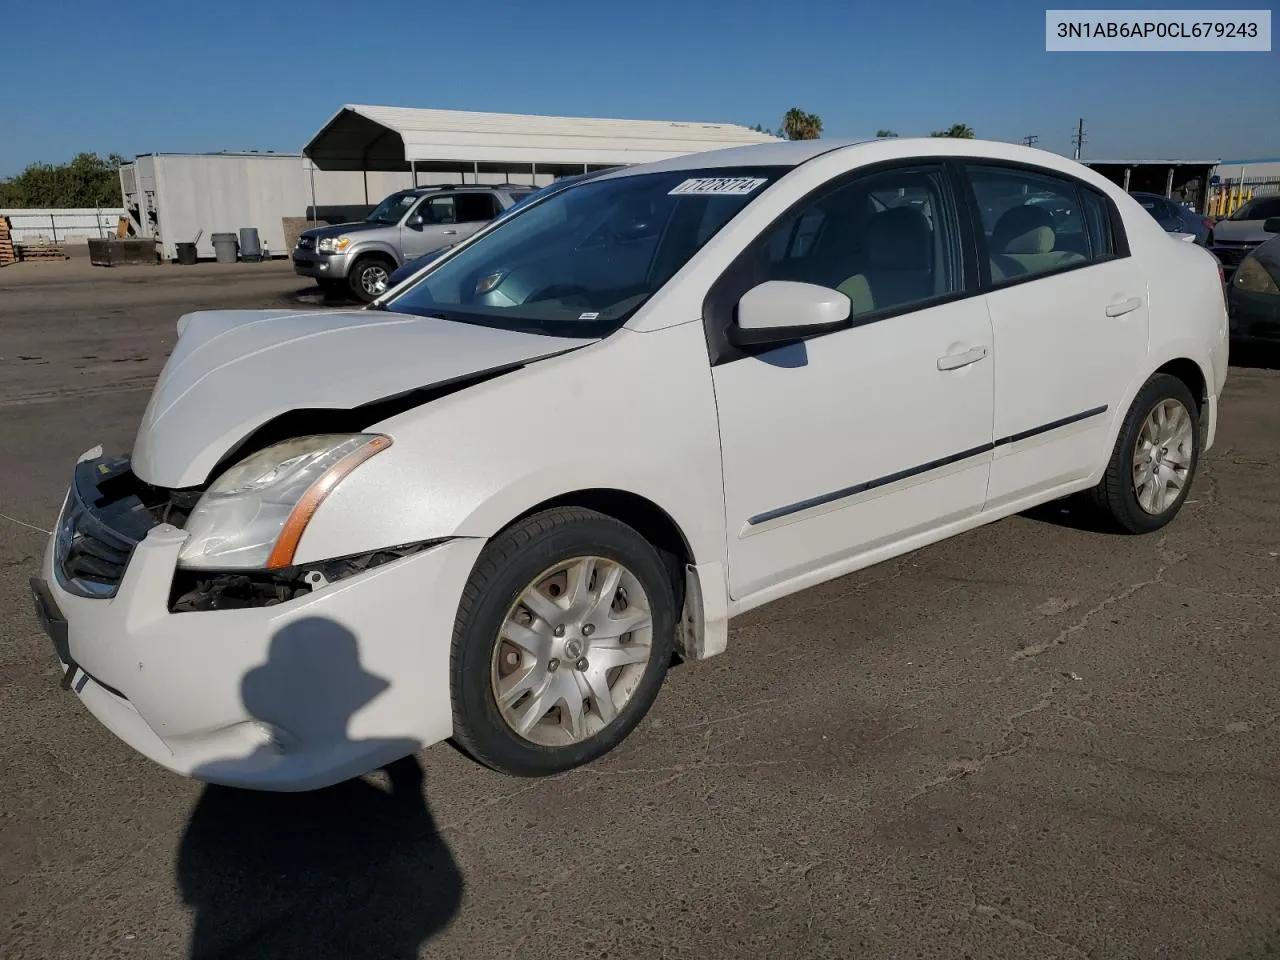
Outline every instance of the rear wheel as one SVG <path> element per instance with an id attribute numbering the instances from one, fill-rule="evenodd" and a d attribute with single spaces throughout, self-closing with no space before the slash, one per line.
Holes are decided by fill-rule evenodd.
<path id="1" fill-rule="evenodd" d="M 589 762 L 612 750 L 633 730 L 656 699 L 673 653 L 676 620 L 673 584 L 660 554 L 632 528 L 605 515 L 579 508 L 557 508 L 527 518 L 495 537 L 481 555 L 465 589 L 456 620 L 451 658 L 454 740 L 475 759 L 499 771 L 520 776 L 548 776 Z"/>
<path id="2" fill-rule="evenodd" d="M 348 285 L 355 298 L 366 303 L 373 301 L 387 289 L 389 276 L 394 267 L 389 261 L 377 256 L 367 256 L 359 259 L 353 264 L 348 277 Z"/>
<path id="3" fill-rule="evenodd" d="M 1187 496 L 1198 464 L 1200 441 L 1199 411 L 1194 396 L 1182 380 L 1167 374 L 1157 374 L 1150 379 L 1139 392 L 1124 421 L 1104 477 L 1093 493 L 1094 503 L 1123 529 L 1132 533 L 1152 532 L 1166 525 L 1176 516 Z"/>

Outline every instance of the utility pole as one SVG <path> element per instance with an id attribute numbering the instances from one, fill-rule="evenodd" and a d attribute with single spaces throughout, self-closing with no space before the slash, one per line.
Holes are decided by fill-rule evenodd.
<path id="1" fill-rule="evenodd" d="M 1037 135 L 1027 135 L 1022 138 L 1022 142 L 1024 145 L 1031 146 L 1037 142 L 1039 138 Z"/>
<path id="2" fill-rule="evenodd" d="M 1080 118 L 1078 122 L 1078 126 L 1076 134 L 1072 140 L 1075 147 L 1074 159 L 1079 161 L 1081 157 L 1081 149 L 1086 139 L 1084 131 L 1084 119 Z"/>

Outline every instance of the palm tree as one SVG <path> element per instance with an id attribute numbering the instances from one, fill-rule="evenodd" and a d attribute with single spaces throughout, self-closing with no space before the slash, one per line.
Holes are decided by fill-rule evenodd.
<path id="1" fill-rule="evenodd" d="M 952 125 L 949 129 L 943 131 L 936 131 L 930 134 L 931 137 L 942 137 L 968 139 L 974 139 L 976 136 L 973 130 L 967 124 L 960 123 Z"/>
<path id="2" fill-rule="evenodd" d="M 885 129 L 881 129 L 876 132 L 876 138 L 896 138 L 900 135 L 893 131 Z"/>
<path id="3" fill-rule="evenodd" d="M 782 127 L 787 139 L 795 140 L 819 139 L 823 128 L 823 123 L 819 116 L 793 107 L 784 114 Z"/>

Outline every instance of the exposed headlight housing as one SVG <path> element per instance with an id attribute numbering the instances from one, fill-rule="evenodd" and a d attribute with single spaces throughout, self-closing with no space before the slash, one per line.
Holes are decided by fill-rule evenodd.
<path id="1" fill-rule="evenodd" d="M 1247 292 L 1275 295 L 1280 295 L 1280 283 L 1277 279 L 1257 257 L 1251 254 L 1242 261 L 1236 271 L 1232 282 L 1235 286 Z"/>
<path id="2" fill-rule="evenodd" d="M 350 246 L 352 241 L 350 236 L 342 235 L 337 237 L 326 237 L 319 240 L 317 246 L 318 251 L 322 253 L 335 254 L 345 252 Z"/>
<path id="3" fill-rule="evenodd" d="M 209 570 L 281 569 L 292 565 L 299 541 L 315 511 L 338 483 L 363 462 L 391 445 L 391 438 L 378 434 L 313 435 L 285 441 L 256 452 L 223 473 L 203 494 L 185 525 L 189 536 L 178 556 L 179 567 Z"/>

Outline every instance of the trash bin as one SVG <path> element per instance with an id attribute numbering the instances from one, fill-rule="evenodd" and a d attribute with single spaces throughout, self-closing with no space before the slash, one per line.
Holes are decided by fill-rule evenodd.
<path id="1" fill-rule="evenodd" d="M 215 253 L 216 261 L 220 263 L 236 263 L 238 258 L 238 240 L 235 233 L 212 233 L 211 238 Z"/>
<path id="2" fill-rule="evenodd" d="M 244 227 L 239 230 L 240 255 L 243 260 L 256 262 L 262 260 L 262 251 L 257 227 Z"/>
<path id="3" fill-rule="evenodd" d="M 192 242 L 176 242 L 177 262 L 182 265 L 193 265 L 197 263 L 196 243 Z"/>

